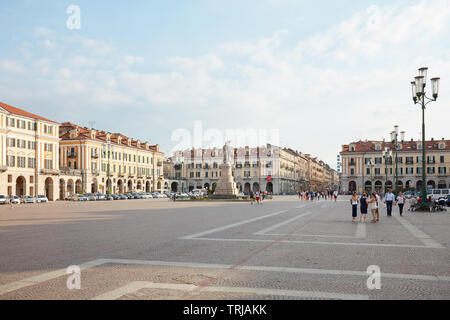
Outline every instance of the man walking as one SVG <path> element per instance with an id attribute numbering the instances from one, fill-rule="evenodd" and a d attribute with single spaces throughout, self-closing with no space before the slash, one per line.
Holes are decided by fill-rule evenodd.
<path id="1" fill-rule="evenodd" d="M 391 217 L 392 213 L 392 206 L 395 199 L 394 194 L 393 194 L 391 189 L 389 189 L 385 196 L 385 201 L 387 209 L 387 216 L 390 217 Z"/>

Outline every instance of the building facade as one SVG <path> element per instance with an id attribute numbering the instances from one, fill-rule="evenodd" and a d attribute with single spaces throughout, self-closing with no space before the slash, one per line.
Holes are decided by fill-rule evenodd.
<path id="1" fill-rule="evenodd" d="M 147 192 L 165 192 L 168 187 L 165 182 L 163 168 L 164 154 L 159 151 L 159 146 L 136 140 L 119 133 L 111 133 L 83 127 L 68 122 L 60 125 L 60 178 L 59 182 L 60 188 L 60 198 L 66 198 L 74 193 L 80 193 L 99 192 L 104 193 Z"/>
<path id="2" fill-rule="evenodd" d="M 58 134 L 59 124 L 56 122 L 11 106 L 4 103 L 0 103 L 0 145 L 1 149 L 0 164 L 0 194 L 6 195 L 29 196 L 46 195 L 52 200 L 57 198 L 59 165 L 58 161 L 59 155 L 59 138 Z"/>
<path id="3" fill-rule="evenodd" d="M 164 154 L 159 150 L 159 146 L 133 139 L 119 133 L 111 133 L 79 126 L 68 122 L 62 124 L 0 102 L 0 194 L 5 195 L 29 196 L 45 195 L 52 201 L 67 198 L 76 193 L 103 192 L 119 193 L 130 192 L 167 192 L 169 187 L 164 178 L 163 166 Z"/>
<path id="4" fill-rule="evenodd" d="M 353 142 L 342 146 L 341 159 L 342 159 L 341 190 L 343 193 L 354 192 L 370 191 L 374 190 L 383 192 L 388 188 L 395 189 L 395 163 L 397 162 L 398 190 L 421 190 L 422 186 L 422 142 L 413 140 L 407 141 L 400 141 L 397 151 L 397 160 L 396 162 L 394 151 L 392 157 L 383 157 L 383 150 L 392 150 L 392 143 L 384 141 L 366 141 Z M 426 154 L 425 164 L 426 163 L 427 188 L 450 188 L 450 179 L 449 175 L 450 165 L 450 140 L 443 139 L 437 140 L 432 139 L 425 142 Z"/>
<path id="5" fill-rule="evenodd" d="M 311 172 L 321 171 L 322 175 L 314 175 L 314 189 L 326 190 L 329 186 L 328 177 L 336 178 L 338 174 L 332 174 L 333 169 L 322 162 L 309 156 L 288 148 L 283 148 L 269 144 L 262 147 L 246 147 L 234 148 L 234 155 L 232 173 L 237 187 L 240 192 L 248 193 L 250 191 L 264 191 L 276 194 L 293 194 L 301 190 L 309 190 L 310 187 Z M 223 152 L 221 148 L 212 148 L 208 149 L 194 149 L 182 151 L 176 151 L 173 156 L 168 158 L 167 167 L 167 175 L 171 182 L 170 187 L 171 191 L 186 192 L 195 189 L 205 189 L 214 190 L 220 175 L 220 165 L 223 161 Z M 323 174 L 325 172 L 330 174 Z"/>

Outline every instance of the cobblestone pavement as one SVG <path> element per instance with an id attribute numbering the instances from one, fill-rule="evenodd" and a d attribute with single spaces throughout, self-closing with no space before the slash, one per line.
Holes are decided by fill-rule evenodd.
<path id="1" fill-rule="evenodd" d="M 395 207 L 393 217 L 386 217 L 385 209 L 381 208 L 381 221 L 376 224 L 351 223 L 351 208 L 347 197 L 341 197 L 338 202 L 326 200 L 310 202 L 300 201 L 297 197 L 285 196 L 258 205 L 249 203 L 171 202 L 165 199 L 104 202 L 34 204 L 0 208 L 0 299 L 162 299 L 185 300 L 208 299 L 450 299 L 450 261 L 449 242 L 450 213 L 414 213 L 406 211 L 405 216 L 400 218 Z M 68 266 L 80 266 L 80 290 L 68 290 L 67 283 L 77 277 L 66 273 Z M 378 276 L 367 273 L 369 265 L 380 268 L 380 288 L 370 290 L 366 283 L 377 284 Z"/>

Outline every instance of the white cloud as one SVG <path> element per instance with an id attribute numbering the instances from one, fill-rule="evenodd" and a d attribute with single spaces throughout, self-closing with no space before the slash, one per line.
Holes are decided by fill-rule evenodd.
<path id="1" fill-rule="evenodd" d="M 0 70 L 7 73 L 16 74 L 23 74 L 27 73 L 27 69 L 21 62 L 13 60 L 0 60 Z"/>

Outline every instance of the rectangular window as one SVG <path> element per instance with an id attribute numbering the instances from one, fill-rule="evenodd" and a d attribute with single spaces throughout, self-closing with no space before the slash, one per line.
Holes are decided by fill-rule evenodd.
<path id="1" fill-rule="evenodd" d="M 205 172 L 205 178 L 208 178 L 208 172 Z"/>
<path id="2" fill-rule="evenodd" d="M 370 168 L 366 168 L 366 175 L 370 175 L 371 173 L 371 172 Z"/>
<path id="3" fill-rule="evenodd" d="M 378 175 L 379 176 L 381 172 L 381 168 L 375 168 L 375 175 Z"/>
<path id="4" fill-rule="evenodd" d="M 413 157 L 406 157 L 406 164 L 413 164 Z"/>
<path id="5" fill-rule="evenodd" d="M 53 133 L 53 126 L 49 125 L 44 125 L 44 132 L 47 134 L 52 135 Z"/>
<path id="6" fill-rule="evenodd" d="M 350 171 L 350 175 L 352 175 L 353 176 L 355 171 L 354 168 L 351 168 Z"/>
<path id="7" fill-rule="evenodd" d="M 20 168 L 25 168 L 26 166 L 26 158 L 21 156 L 18 156 L 17 159 L 17 166 Z"/>
<path id="8" fill-rule="evenodd" d="M 380 157 L 376 157 L 375 160 L 375 164 L 382 164 L 382 158 Z"/>
<path id="9" fill-rule="evenodd" d="M 15 119 L 13 118 L 8 117 L 7 120 L 7 126 L 10 127 L 15 127 Z"/>
<path id="10" fill-rule="evenodd" d="M 427 173 L 430 174 L 434 174 L 435 172 L 435 167 L 428 167 L 427 169 Z"/>
<path id="11" fill-rule="evenodd" d="M 439 167 L 438 169 L 438 173 L 441 174 L 446 174 L 446 167 Z"/>
<path id="12" fill-rule="evenodd" d="M 14 138 L 7 138 L 7 146 L 10 147 L 15 147 L 16 143 L 16 139 Z"/>
<path id="13" fill-rule="evenodd" d="M 46 159 L 45 161 L 44 168 L 47 169 L 53 169 L 53 161 L 49 159 Z"/>
<path id="14" fill-rule="evenodd" d="M 35 168 L 36 166 L 36 159 L 34 158 L 28 158 L 28 168 Z"/>
<path id="15" fill-rule="evenodd" d="M 445 156 L 440 156 L 440 163 L 445 163 Z"/>
<path id="16" fill-rule="evenodd" d="M 7 156 L 7 166 L 11 167 L 15 167 L 15 156 Z"/>
<path id="17" fill-rule="evenodd" d="M 403 163 L 403 158 L 401 157 L 397 157 L 397 163 Z"/>
<path id="18" fill-rule="evenodd" d="M 193 178 L 194 176 L 194 172 L 190 172 L 190 178 Z"/>
<path id="19" fill-rule="evenodd" d="M 47 152 L 52 152 L 53 150 L 53 144 L 45 143 L 44 146 L 44 150 Z"/>

